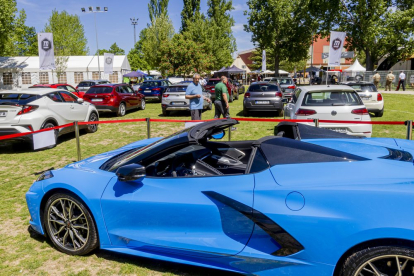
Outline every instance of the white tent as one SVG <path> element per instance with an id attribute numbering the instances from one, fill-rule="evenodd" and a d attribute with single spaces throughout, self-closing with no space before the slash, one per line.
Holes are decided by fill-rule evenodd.
<path id="1" fill-rule="evenodd" d="M 247 72 L 245 73 L 250 73 L 251 71 L 247 66 L 243 60 L 242 60 L 240 56 L 237 56 L 237 57 L 233 62 L 231 66 L 235 65 L 236 67 L 241 68 Z"/>
<path id="2" fill-rule="evenodd" d="M 365 72 L 366 70 L 366 68 L 365 68 L 361 65 L 357 59 L 356 60 L 349 68 L 343 70 L 343 71 L 348 72 Z"/>

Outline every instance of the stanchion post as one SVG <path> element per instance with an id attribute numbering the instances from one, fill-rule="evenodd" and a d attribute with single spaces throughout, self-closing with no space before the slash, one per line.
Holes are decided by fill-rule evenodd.
<path id="1" fill-rule="evenodd" d="M 319 128 L 319 119 L 313 119 L 315 126 L 315 127 Z"/>
<path id="2" fill-rule="evenodd" d="M 148 139 L 151 138 L 150 131 L 150 118 L 146 118 L 147 128 L 147 137 Z"/>
<path id="3" fill-rule="evenodd" d="M 76 140 L 77 152 L 77 156 L 79 162 L 81 159 L 81 154 L 80 143 L 79 128 L 78 121 L 76 121 L 74 122 L 75 130 Z"/>
<path id="4" fill-rule="evenodd" d="M 228 132 L 228 141 L 231 141 L 231 130 L 232 132 L 231 128 L 232 128 L 230 125 Z"/>
<path id="5" fill-rule="evenodd" d="M 405 121 L 405 123 L 406 127 L 407 125 L 407 130 L 406 139 L 408 140 L 412 140 L 412 134 L 413 126 L 413 122 L 412 120 L 409 120 Z"/>

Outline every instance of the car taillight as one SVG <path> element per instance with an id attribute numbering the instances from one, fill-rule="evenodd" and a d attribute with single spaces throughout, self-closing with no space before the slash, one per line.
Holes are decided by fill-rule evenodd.
<path id="1" fill-rule="evenodd" d="M 138 92 L 139 91 L 143 91 L 144 89 L 143 88 L 139 88 Z"/>
<path id="2" fill-rule="evenodd" d="M 382 95 L 383 94 L 379 93 L 377 95 L 377 101 L 382 101 L 383 100 Z"/>
<path id="3" fill-rule="evenodd" d="M 294 85 L 286 87 L 289 89 L 295 89 L 297 87 Z"/>
<path id="4" fill-rule="evenodd" d="M 18 115 L 20 115 L 28 113 L 33 111 L 37 109 L 39 107 L 37 106 L 30 105 L 26 106 L 22 106 L 21 112 L 20 110 L 17 114 Z"/>
<path id="5" fill-rule="evenodd" d="M 351 113 L 359 115 L 369 115 L 368 110 L 365 108 L 361 108 L 357 109 L 352 110 L 352 112 Z"/>
<path id="6" fill-rule="evenodd" d="M 315 110 L 305 109 L 298 109 L 295 114 L 295 115 L 304 116 L 308 116 L 313 115 L 317 113 Z"/>
<path id="7" fill-rule="evenodd" d="M 276 92 L 275 95 L 277 97 L 282 97 L 283 96 L 281 92 Z"/>
<path id="8" fill-rule="evenodd" d="M 251 96 L 249 92 L 246 92 L 244 97 L 247 98 L 249 98 Z"/>
<path id="9" fill-rule="evenodd" d="M 78 86 L 76 86 L 76 90 L 78 90 Z"/>
<path id="10" fill-rule="evenodd" d="M 169 94 L 163 94 L 163 97 L 169 97 Z"/>
<path id="11" fill-rule="evenodd" d="M 151 90 L 157 91 L 160 91 L 162 89 L 160 88 L 155 88 Z"/>

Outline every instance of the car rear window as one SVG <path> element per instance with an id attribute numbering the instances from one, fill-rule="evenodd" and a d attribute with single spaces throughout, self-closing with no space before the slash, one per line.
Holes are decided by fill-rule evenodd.
<path id="1" fill-rule="evenodd" d="M 360 92 L 367 92 L 365 91 L 372 92 L 377 92 L 376 87 L 372 84 L 354 84 L 350 85 L 352 88 Z"/>
<path id="2" fill-rule="evenodd" d="M 98 84 L 104 84 L 111 83 L 109 81 L 99 81 Z"/>
<path id="3" fill-rule="evenodd" d="M 78 86 L 79 87 L 89 87 L 95 85 L 95 83 L 93 82 L 80 82 Z"/>
<path id="4" fill-rule="evenodd" d="M 219 80 L 209 80 L 207 83 L 207 85 L 215 85 L 221 81 Z"/>
<path id="5" fill-rule="evenodd" d="M 277 79 L 277 81 L 278 83 L 283 85 L 284 84 L 293 84 L 293 83 L 292 79 Z"/>
<path id="6" fill-rule="evenodd" d="M 104 94 L 111 93 L 113 89 L 112 87 L 92 87 L 85 93 L 88 94 Z"/>
<path id="7" fill-rule="evenodd" d="M 258 92 L 275 91 L 279 91 L 279 87 L 276 85 L 268 83 L 264 83 L 266 84 L 254 84 L 249 87 L 249 91 L 252 92 Z"/>
<path id="8" fill-rule="evenodd" d="M 187 86 L 173 86 L 175 87 L 170 87 L 166 90 L 169 92 L 185 92 L 187 88 Z"/>
<path id="9" fill-rule="evenodd" d="M 302 105 L 305 106 L 345 106 L 364 105 L 356 92 L 344 91 L 324 91 L 322 92 L 312 92 L 305 94 L 304 99 Z"/>
<path id="10" fill-rule="evenodd" d="M 157 81 L 145 81 L 147 82 L 142 82 L 144 83 L 140 86 L 146 87 L 161 86 L 161 82 Z"/>
<path id="11" fill-rule="evenodd" d="M 3 104 L 15 104 L 24 105 L 33 101 L 40 98 L 42 96 L 38 95 L 27 94 L 15 93 L 12 94 L 8 93 L 0 93 L 0 105 Z"/>

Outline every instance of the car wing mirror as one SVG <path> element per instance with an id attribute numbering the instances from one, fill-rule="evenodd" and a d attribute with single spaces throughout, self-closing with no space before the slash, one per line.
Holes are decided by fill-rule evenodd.
<path id="1" fill-rule="evenodd" d="M 288 103 L 288 100 L 286 99 L 282 99 L 282 103 Z"/>
<path id="2" fill-rule="evenodd" d="M 220 130 L 220 131 L 213 134 L 210 136 L 214 139 L 222 139 L 224 137 L 225 133 L 225 132 L 224 130 Z"/>
<path id="3" fill-rule="evenodd" d="M 118 168 L 116 172 L 117 177 L 118 175 L 118 180 L 123 182 L 130 181 L 141 181 L 145 178 L 146 174 L 146 169 L 144 166 L 137 164 L 129 164 Z"/>
<path id="4" fill-rule="evenodd" d="M 80 105 L 81 104 L 85 102 L 84 101 L 82 98 L 78 98 L 77 101 Z"/>

